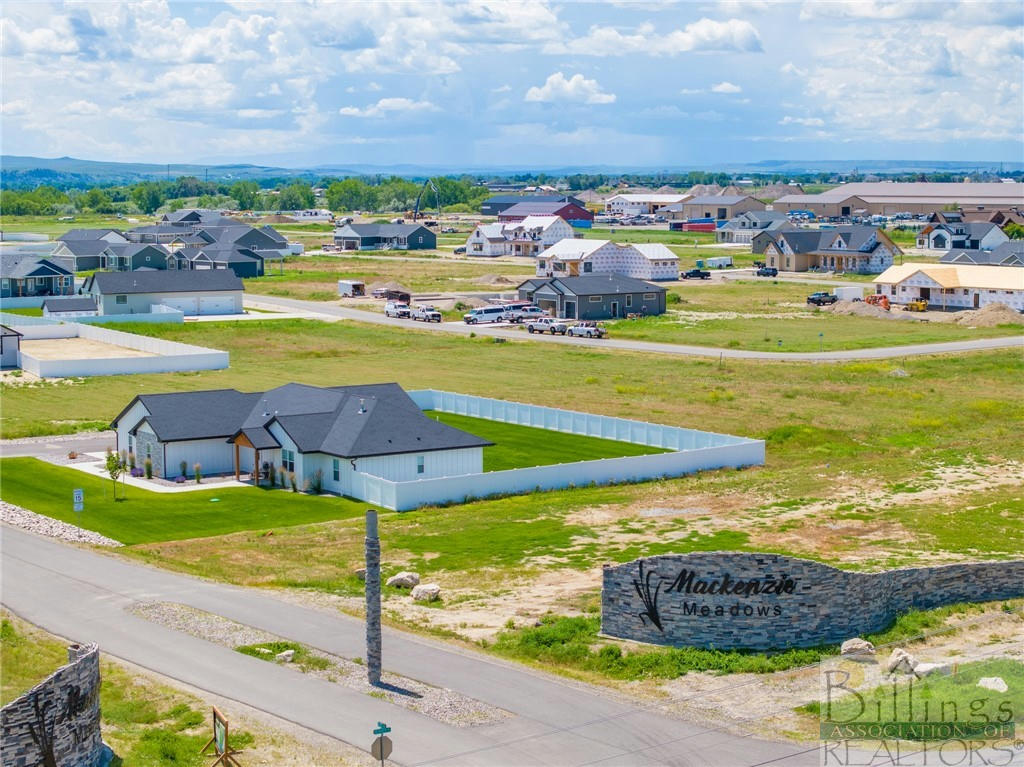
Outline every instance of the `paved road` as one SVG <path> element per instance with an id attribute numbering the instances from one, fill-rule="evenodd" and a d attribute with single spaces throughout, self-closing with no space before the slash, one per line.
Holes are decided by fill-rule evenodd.
<path id="1" fill-rule="evenodd" d="M 784 766 L 817 764 L 817 751 L 708 730 L 545 675 L 395 631 L 385 631 L 384 668 L 485 701 L 514 714 L 501 724 L 459 729 L 397 706 L 140 619 L 124 611 L 133 602 L 144 600 L 173 601 L 199 608 L 346 657 L 363 656 L 364 623 L 351 617 L 299 607 L 262 592 L 203 581 L 125 561 L 115 556 L 72 547 L 2 525 L 2 604 L 21 617 L 52 632 L 77 641 L 96 641 L 104 652 L 213 693 L 245 703 L 324 734 L 367 749 L 377 720 L 392 725 L 395 763 L 411 765 L 660 765 L 737 767 L 770 763 Z"/>
<path id="2" fill-rule="evenodd" d="M 0 457 L 29 456 L 56 459 L 66 456 L 72 450 L 79 453 L 103 452 L 108 448 L 116 447 L 116 435 L 112 430 L 79 436 L 69 435 L 60 437 L 56 436 L 29 438 L 10 441 L 0 441 Z"/>
<path id="3" fill-rule="evenodd" d="M 514 329 L 504 325 L 470 326 L 460 323 L 421 323 L 385 317 L 382 313 L 316 302 L 262 295 L 246 297 L 246 303 L 273 306 L 295 311 L 312 311 L 358 321 L 388 326 L 467 335 L 472 332 L 477 335 L 495 336 L 516 340 L 553 343 L 684 356 L 781 361 L 841 362 L 847 361 L 898 358 L 922 355 L 965 352 L 1009 348 L 1024 348 L 1024 335 L 999 338 L 988 338 L 963 341 L 813 353 L 763 352 L 712 347 L 661 343 L 609 338 L 600 340 L 536 334 L 530 335 L 520 328 Z"/>

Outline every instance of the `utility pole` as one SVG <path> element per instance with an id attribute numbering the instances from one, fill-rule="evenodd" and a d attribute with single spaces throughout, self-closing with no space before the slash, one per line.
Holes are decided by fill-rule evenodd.
<path id="1" fill-rule="evenodd" d="M 365 560 L 366 572 L 365 588 L 366 602 L 366 655 L 368 682 L 375 686 L 380 685 L 381 675 L 381 609 L 380 546 L 377 514 L 376 510 L 368 509 L 366 514 Z"/>

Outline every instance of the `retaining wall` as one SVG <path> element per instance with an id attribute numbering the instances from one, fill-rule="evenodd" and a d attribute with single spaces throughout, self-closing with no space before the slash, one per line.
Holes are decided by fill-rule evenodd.
<path id="1" fill-rule="evenodd" d="M 57 765 L 73 767 L 97 767 L 107 761 L 108 752 L 101 739 L 99 694 L 100 682 L 99 653 L 96 644 L 86 646 L 72 645 L 68 648 L 69 664 L 60 668 L 38 685 L 0 709 L 0 763 L 4 767 L 36 767 L 40 765 Z"/>
<path id="2" fill-rule="evenodd" d="M 927 609 L 960 602 L 979 602 L 1024 597 L 1024 560 L 959 564 L 868 573 L 843 571 L 821 563 L 774 554 L 727 552 L 705 552 L 689 554 L 657 556 L 603 569 L 602 632 L 610 636 L 655 644 L 726 649 L 741 648 L 762 650 L 835 644 L 856 636 L 885 629 L 897 615 L 910 609 Z"/>

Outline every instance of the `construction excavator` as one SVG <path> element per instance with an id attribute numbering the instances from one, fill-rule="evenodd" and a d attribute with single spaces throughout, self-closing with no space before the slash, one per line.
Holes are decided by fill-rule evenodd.
<path id="1" fill-rule="evenodd" d="M 417 221 L 420 212 L 421 202 L 424 194 L 428 188 L 434 192 L 438 218 L 440 221 L 441 212 L 440 194 L 438 188 L 430 178 L 425 180 L 417 197 L 412 217 L 413 222 Z"/>

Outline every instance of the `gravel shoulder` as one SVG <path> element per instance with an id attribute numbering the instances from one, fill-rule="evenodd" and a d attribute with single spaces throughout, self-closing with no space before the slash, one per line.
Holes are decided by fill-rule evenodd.
<path id="1" fill-rule="evenodd" d="M 0 500 L 0 522 L 20 528 L 36 534 L 71 542 L 110 547 L 122 547 L 122 543 L 102 535 L 28 510 Z"/>

